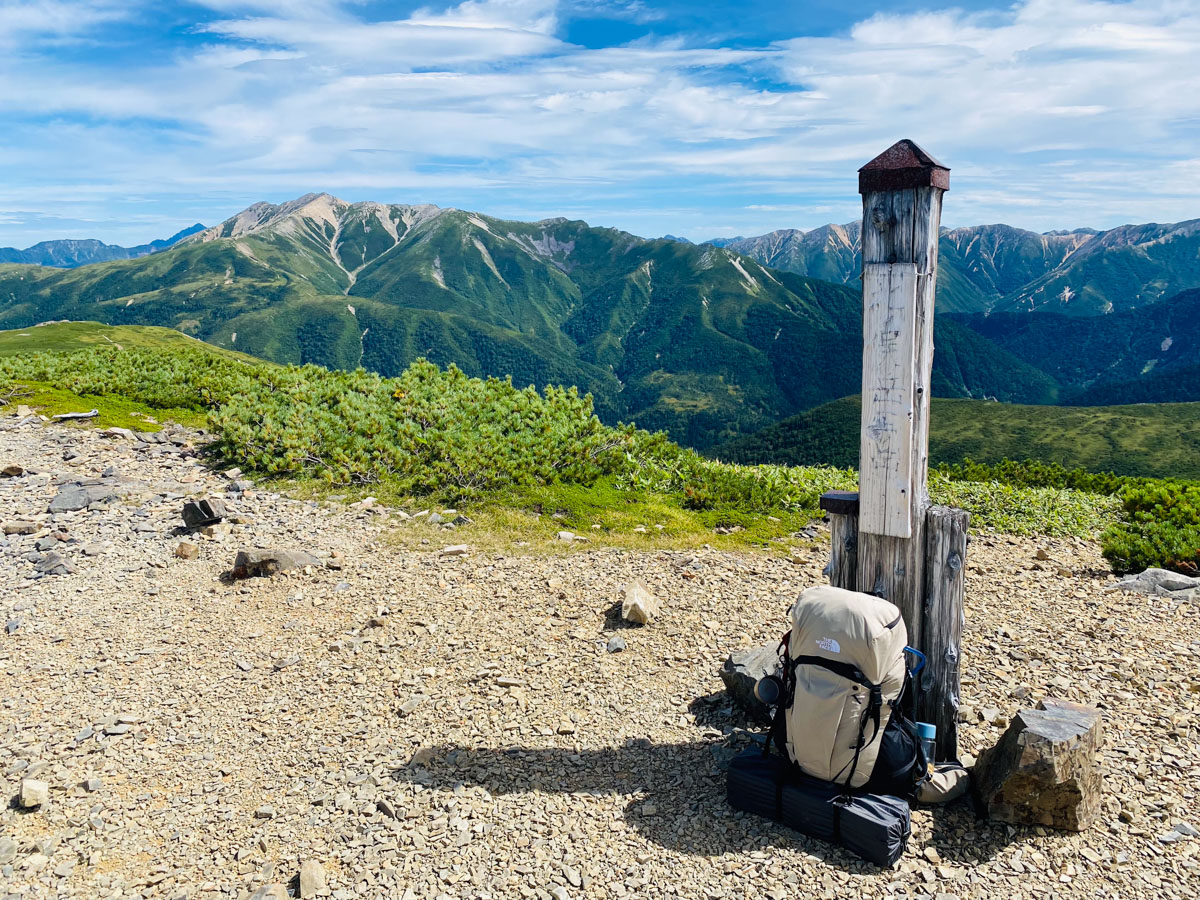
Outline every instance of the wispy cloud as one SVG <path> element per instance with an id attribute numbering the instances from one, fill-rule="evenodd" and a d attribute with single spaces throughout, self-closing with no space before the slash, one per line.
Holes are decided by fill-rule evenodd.
<path id="1" fill-rule="evenodd" d="M 675 32 L 650 4 L 596 0 L 478 0 L 423 8 L 393 19 L 370 18 L 375 5 L 335 0 L 204 0 L 205 16 L 183 26 L 156 29 L 152 5 L 91 0 L 22 0 L 0 6 L 0 42 L 20 47 L 0 57 L 0 121 L 11 138 L 0 150 L 0 210 L 29 209 L 72 220 L 125 218 L 122 197 L 162 198 L 163 229 L 228 203 L 226 213 L 254 200 L 328 188 L 355 198 L 443 202 L 536 217 L 571 210 L 634 230 L 704 237 L 716 223 L 745 232 L 853 217 L 855 168 L 899 136 L 913 137 L 954 168 L 946 216 L 953 223 L 1000 220 L 1036 228 L 1194 217 L 1200 113 L 1200 4 L 1195 0 L 1141 0 L 1137 3 L 1034 0 L 987 12 L 877 13 L 832 36 L 803 36 L 722 46 L 710 36 Z M 653 32 L 621 45 L 587 49 L 566 39 L 569 22 L 576 17 L 655 23 Z M 121 18 L 154 53 L 104 57 L 112 24 Z M 54 52 L 62 40 L 94 42 L 97 54 Z M 0 220 L 0 243 L 13 234 L 18 226 Z"/>

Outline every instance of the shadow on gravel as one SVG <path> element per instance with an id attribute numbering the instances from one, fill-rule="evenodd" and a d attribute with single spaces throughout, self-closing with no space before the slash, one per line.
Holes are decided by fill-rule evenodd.
<path id="1" fill-rule="evenodd" d="M 704 856 L 788 847 L 802 849 L 832 866 L 855 872 L 876 871 L 875 867 L 830 844 L 811 839 L 772 821 L 733 810 L 725 800 L 725 769 L 734 755 L 756 744 L 751 736 L 737 731 L 728 738 L 712 742 L 656 744 L 644 739 L 632 740 L 620 746 L 579 751 L 563 748 L 475 749 L 445 745 L 434 747 L 422 763 L 393 772 L 395 778 L 449 791 L 460 785 L 481 786 L 494 795 L 533 791 L 600 796 L 633 795 L 624 808 L 625 820 L 648 839 L 675 852 Z M 990 859 L 1013 839 L 1005 827 L 994 828 L 977 819 L 969 802 L 961 801 L 948 807 L 932 809 L 934 822 L 930 841 L 944 861 L 964 864 Z"/>

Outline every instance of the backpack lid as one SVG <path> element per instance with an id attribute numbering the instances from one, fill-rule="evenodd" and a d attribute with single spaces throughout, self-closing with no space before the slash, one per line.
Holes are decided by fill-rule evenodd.
<path id="1" fill-rule="evenodd" d="M 920 722 L 915 723 L 918 736 L 922 739 L 936 739 L 937 729 L 935 724 Z"/>

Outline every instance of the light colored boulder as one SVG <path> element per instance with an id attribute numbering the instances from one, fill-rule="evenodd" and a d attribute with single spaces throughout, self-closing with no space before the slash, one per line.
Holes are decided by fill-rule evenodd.
<path id="1" fill-rule="evenodd" d="M 47 804 L 49 800 L 49 786 L 47 782 L 27 777 L 20 782 L 18 802 L 21 807 L 31 809 Z"/>
<path id="2" fill-rule="evenodd" d="M 627 587 L 621 611 L 622 618 L 636 624 L 646 625 L 661 614 L 661 606 L 660 602 L 641 581 L 637 580 Z"/>
<path id="3" fill-rule="evenodd" d="M 323 866 L 315 860 L 307 860 L 302 864 L 299 875 L 299 895 L 302 900 L 307 900 L 318 897 L 326 888 L 326 878 Z"/>

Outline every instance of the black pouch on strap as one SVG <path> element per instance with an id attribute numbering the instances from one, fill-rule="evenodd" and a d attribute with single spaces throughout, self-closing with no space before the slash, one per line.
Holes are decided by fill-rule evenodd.
<path id="1" fill-rule="evenodd" d="M 892 866 L 905 851 L 910 834 L 910 812 L 908 803 L 898 797 L 858 793 L 847 794 L 840 785 L 811 778 L 777 756 L 765 756 L 758 750 L 750 750 L 734 758 L 728 768 L 727 793 L 730 806 L 773 819 L 812 837 L 838 844 L 863 859 L 883 867 Z"/>

